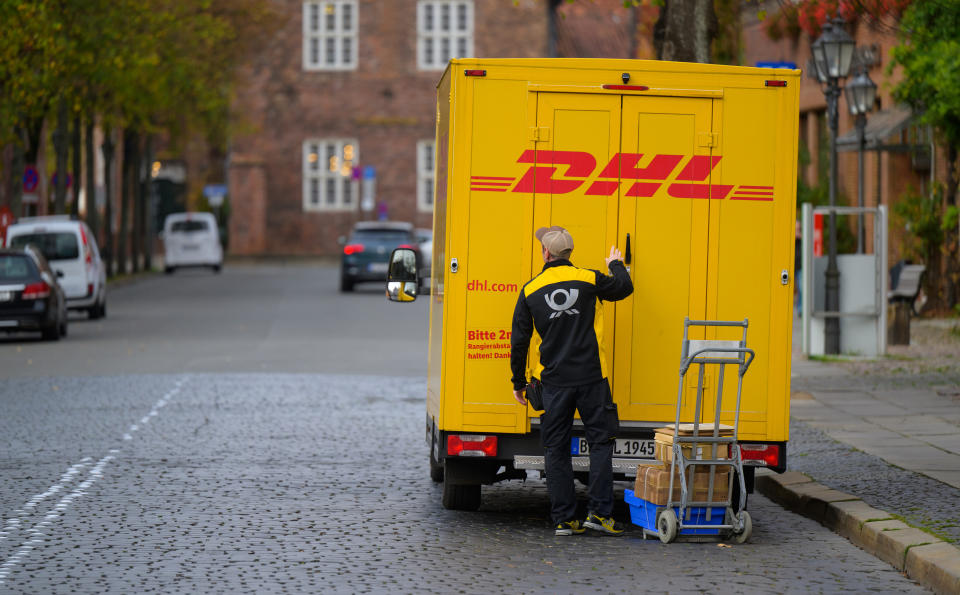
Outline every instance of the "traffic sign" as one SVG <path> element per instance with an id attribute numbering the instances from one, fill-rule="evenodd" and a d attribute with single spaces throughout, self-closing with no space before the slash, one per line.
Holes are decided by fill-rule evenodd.
<path id="1" fill-rule="evenodd" d="M 25 167 L 23 178 L 23 193 L 32 193 L 37 189 L 39 182 L 39 175 L 35 167 L 31 165 Z"/>
<path id="2" fill-rule="evenodd" d="M 227 190 L 228 190 L 227 185 L 223 184 L 216 184 L 212 185 L 206 185 L 203 192 L 205 197 L 210 198 L 214 196 L 224 196 L 228 193 Z"/>
<path id="3" fill-rule="evenodd" d="M 71 189 L 73 180 L 72 175 L 68 173 L 66 180 L 66 187 Z M 55 188 L 57 184 L 57 177 L 58 175 L 56 171 L 51 177 L 51 186 Z"/>

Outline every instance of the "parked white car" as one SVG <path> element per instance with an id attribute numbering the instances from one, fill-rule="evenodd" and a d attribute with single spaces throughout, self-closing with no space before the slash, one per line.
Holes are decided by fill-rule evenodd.
<path id="1" fill-rule="evenodd" d="M 7 229 L 6 247 L 18 248 L 33 245 L 41 252 L 57 275 L 66 298 L 68 309 L 86 311 L 92 320 L 106 316 L 106 270 L 95 239 L 89 227 L 83 221 L 73 220 L 68 216 L 23 217 Z"/>
<path id="2" fill-rule="evenodd" d="M 223 260 L 223 255 L 216 218 L 212 213 L 202 212 L 187 212 L 168 215 L 165 220 L 162 238 L 165 246 L 165 272 L 169 274 L 179 267 L 211 267 L 216 272 L 220 272 Z"/>

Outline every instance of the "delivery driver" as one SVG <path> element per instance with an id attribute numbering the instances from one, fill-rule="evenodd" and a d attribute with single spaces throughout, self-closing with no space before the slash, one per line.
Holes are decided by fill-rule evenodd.
<path id="1" fill-rule="evenodd" d="M 523 286 L 513 315 L 511 362 L 514 399 L 525 406 L 526 362 L 532 332 L 536 332 L 541 341 L 535 369 L 542 383 L 544 413 L 541 417 L 542 440 L 545 451 L 546 480 L 551 501 L 551 514 L 556 536 L 584 533 L 584 527 L 615 535 L 623 533 L 623 526 L 612 519 L 613 497 L 612 453 L 619 422 L 608 383 L 602 333 L 603 326 L 601 300 L 616 301 L 629 296 L 634 288 L 616 247 L 612 247 L 606 261 L 612 277 L 595 270 L 576 268 L 569 260 L 574 245 L 571 234 L 560 226 L 537 229 L 535 236 L 541 242 L 544 265 L 542 272 Z M 590 449 L 589 510 L 585 522 L 576 519 L 576 498 L 571 459 L 571 441 L 575 409 L 580 414 Z"/>

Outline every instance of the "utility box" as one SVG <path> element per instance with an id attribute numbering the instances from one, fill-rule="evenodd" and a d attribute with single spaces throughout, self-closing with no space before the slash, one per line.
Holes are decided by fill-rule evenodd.
<path id="1" fill-rule="evenodd" d="M 784 470 L 788 435 L 798 122 L 799 71 L 656 61 L 583 59 L 463 59 L 450 62 L 438 85 L 436 171 L 427 418 L 432 477 L 444 481 L 444 504 L 451 508 L 479 507 L 481 483 L 526 476 L 526 469 L 543 469 L 538 412 L 513 400 L 509 366 L 511 319 L 520 288 L 544 266 L 534 229 L 557 224 L 570 230 L 575 242 L 573 265 L 606 271 L 604 260 L 613 244 L 621 249 L 635 289 L 628 299 L 603 305 L 602 340 L 614 399 L 620 412 L 621 432 L 615 452 L 615 473 L 624 478 L 636 473 L 638 459 L 653 459 L 654 428 L 675 420 L 684 318 L 749 321 L 747 344 L 758 355 L 743 383 L 739 437 L 763 455 L 745 463 Z M 722 380 L 731 401 L 720 419 L 732 424 L 737 378 Z M 683 420 L 692 421 L 695 395 L 683 396 Z M 588 471 L 588 457 L 574 457 L 574 472 Z M 571 452 L 585 454 L 577 448 L 583 427 L 577 426 Z M 707 378 L 707 390 L 716 390 L 721 378 Z M 703 412 L 703 420 L 713 420 L 713 410 Z"/>

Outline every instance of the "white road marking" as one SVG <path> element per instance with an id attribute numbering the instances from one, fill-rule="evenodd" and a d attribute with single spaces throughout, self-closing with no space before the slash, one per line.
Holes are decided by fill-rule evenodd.
<path id="1" fill-rule="evenodd" d="M 83 496 L 103 476 L 105 467 L 121 453 L 120 449 L 114 448 L 109 450 L 107 455 L 98 460 L 87 472 L 88 477 L 81 482 L 69 493 L 61 497 L 53 507 L 45 513 L 40 521 L 22 531 L 29 536 L 19 546 L 16 552 L 7 558 L 0 566 L 0 587 L 4 584 L 11 571 L 39 545 L 43 542 L 47 534 L 40 530 L 49 527 L 67 511 L 74 500 Z M 88 456 L 68 468 L 58 481 L 45 491 L 30 498 L 21 508 L 14 511 L 12 517 L 7 520 L 0 532 L 0 544 L 21 528 L 42 502 L 62 492 L 89 466 L 93 459 Z M 141 419 L 141 424 L 146 424 L 151 417 L 156 417 L 161 409 L 179 392 L 186 378 L 178 379 L 173 388 L 160 398 L 148 414 Z M 133 440 L 132 434 L 140 429 L 135 423 L 123 437 L 125 441 Z"/>

